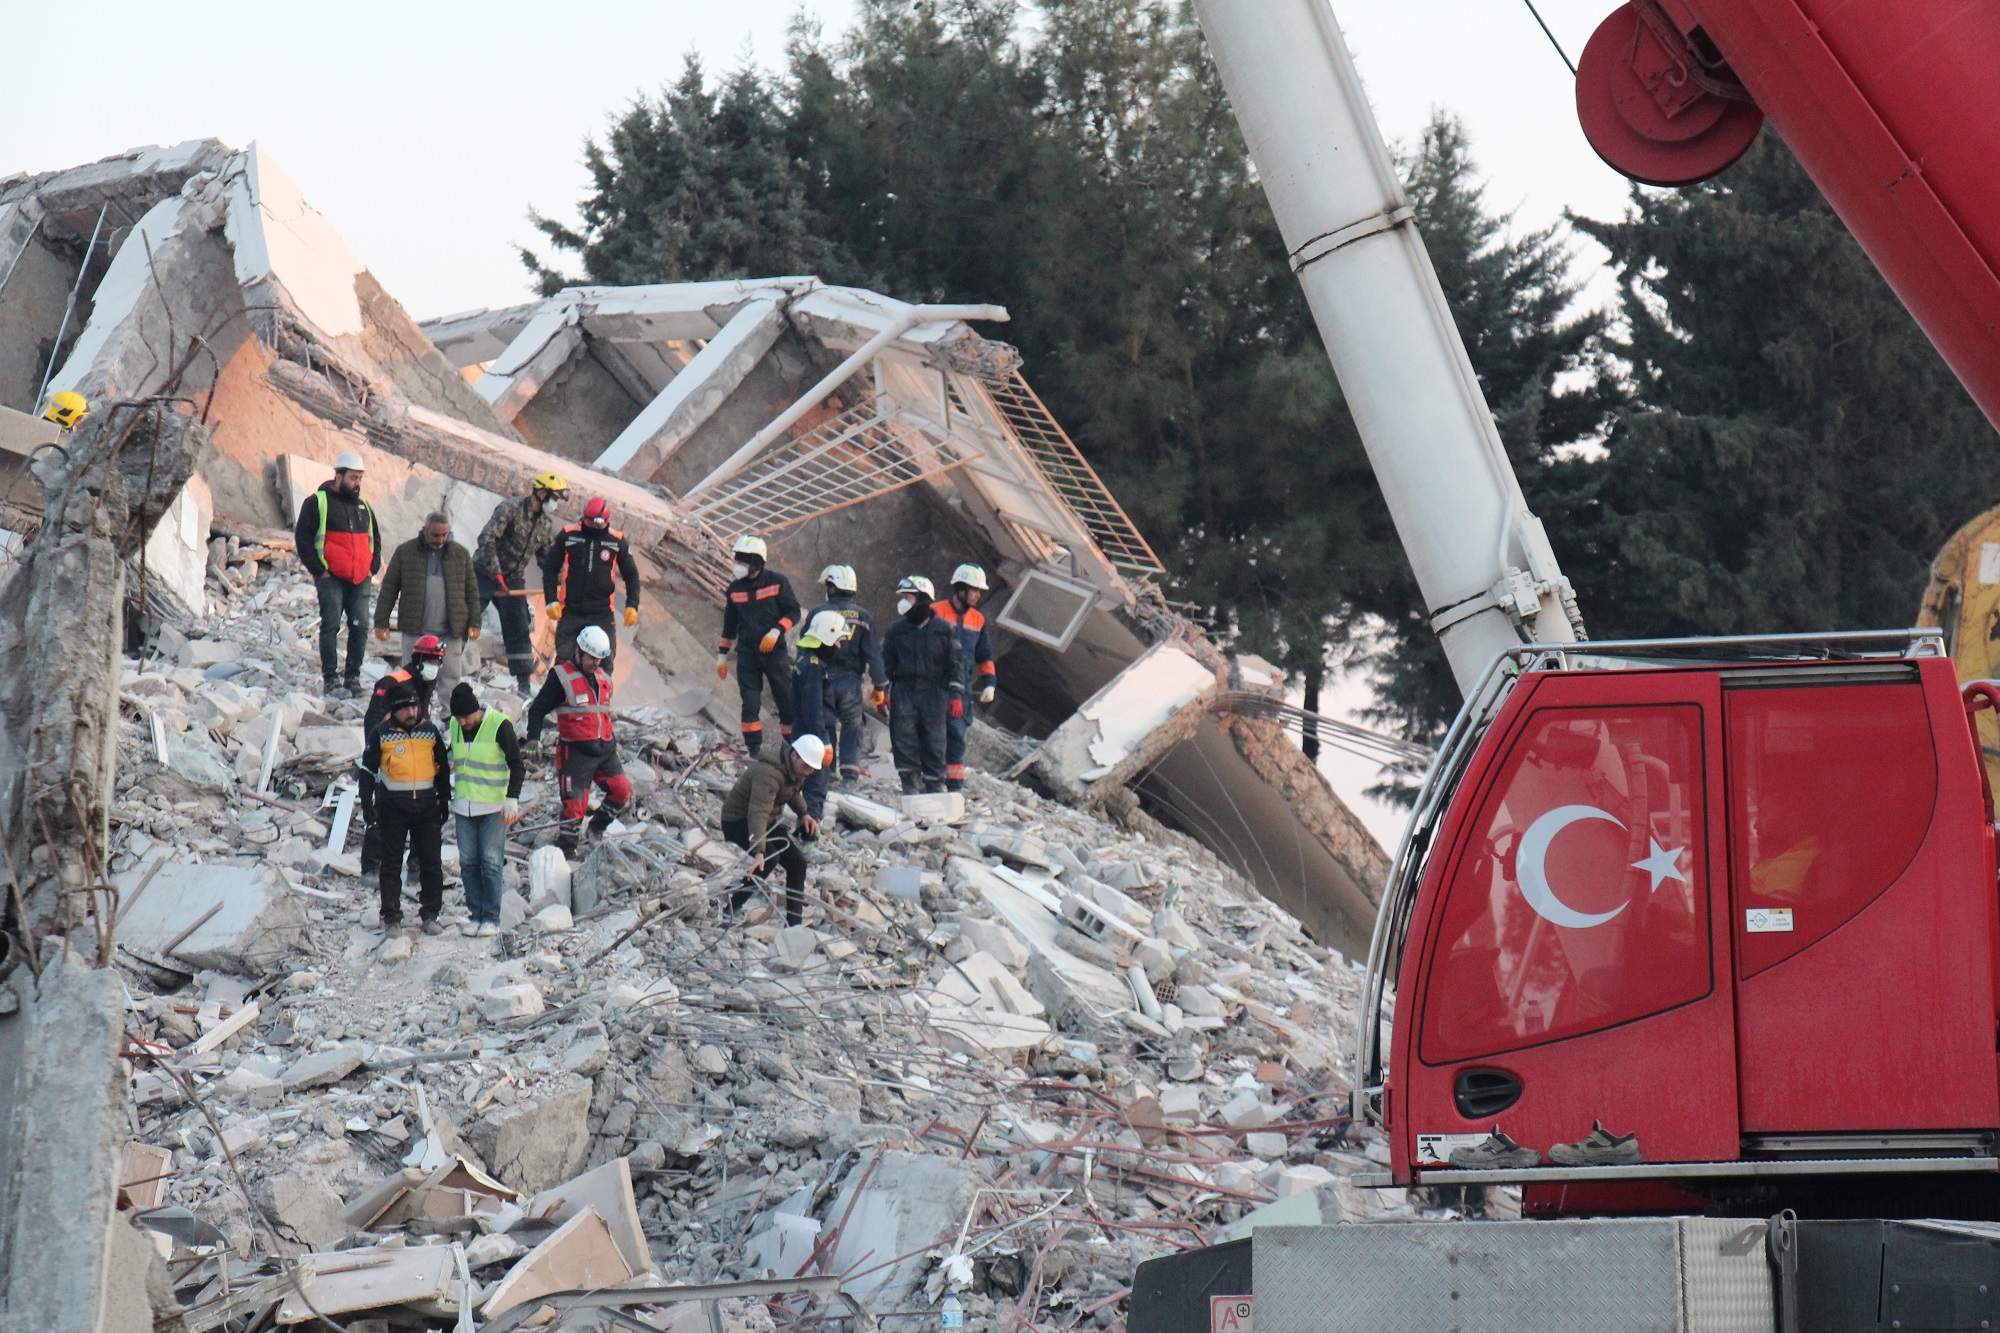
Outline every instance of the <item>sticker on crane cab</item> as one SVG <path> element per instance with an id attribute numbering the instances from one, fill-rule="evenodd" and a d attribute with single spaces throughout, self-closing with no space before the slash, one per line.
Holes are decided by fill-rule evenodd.
<path id="1" fill-rule="evenodd" d="M 1745 913 L 1745 929 L 1748 934 L 1774 933 L 1791 933 L 1794 929 L 1792 908 L 1748 908 Z"/>
<path id="2" fill-rule="evenodd" d="M 1254 1333 L 1252 1298 L 1247 1296 L 1210 1296 L 1210 1333 Z"/>
<path id="3" fill-rule="evenodd" d="M 1420 1166 L 1448 1166 L 1451 1152 L 1456 1148 L 1477 1146 L 1490 1136 L 1482 1133 L 1419 1133 L 1416 1137 L 1414 1164 Z"/>

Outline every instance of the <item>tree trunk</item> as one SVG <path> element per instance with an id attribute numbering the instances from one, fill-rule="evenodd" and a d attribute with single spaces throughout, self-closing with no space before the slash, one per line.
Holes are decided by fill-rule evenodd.
<path id="1" fill-rule="evenodd" d="M 1304 687 L 1303 708 L 1309 714 L 1317 714 L 1320 710 L 1320 702 L 1325 673 L 1323 663 L 1316 662 L 1305 669 L 1303 680 Z M 1305 720 L 1302 742 L 1302 749 L 1306 757 L 1316 763 L 1320 752 L 1320 741 L 1317 723 L 1311 716 Z"/>

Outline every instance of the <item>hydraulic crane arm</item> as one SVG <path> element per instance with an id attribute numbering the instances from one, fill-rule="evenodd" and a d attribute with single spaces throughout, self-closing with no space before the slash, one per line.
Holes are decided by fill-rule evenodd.
<path id="1" fill-rule="evenodd" d="M 1525 503 L 1338 26 L 1325 0 L 1196 0 L 1199 19 L 1432 620 L 1462 691 L 1498 654 L 1527 638 L 1550 643 L 1580 636 L 1580 615 L 1540 523 Z"/>

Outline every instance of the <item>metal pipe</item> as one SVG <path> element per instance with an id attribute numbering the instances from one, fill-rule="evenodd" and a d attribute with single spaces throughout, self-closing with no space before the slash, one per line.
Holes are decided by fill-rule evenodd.
<path id="1" fill-rule="evenodd" d="M 1461 691 L 1470 688 L 1493 655 L 1527 638 L 1568 641 L 1576 635 L 1563 604 L 1569 591 L 1538 520 L 1527 508 L 1353 64 L 1326 0 L 1196 0 L 1200 22 L 1359 433 Z"/>
<path id="2" fill-rule="evenodd" d="M 64 337 L 83 281 L 94 258 L 96 245 L 109 204 L 109 199 L 102 205 L 76 279 L 71 288 L 61 323 L 51 350 L 50 358 L 34 400 L 34 410 L 40 410 L 59 355 Z"/>
<path id="3" fill-rule="evenodd" d="M 22 256 L 33 243 L 45 220 L 45 214 L 38 213 L 26 237 L 23 238 L 21 249 L 17 251 L 5 274 L 0 276 L 0 295 L 4 294 L 6 287 Z"/>
<path id="4" fill-rule="evenodd" d="M 909 307 L 893 322 L 864 343 L 683 495 L 683 500 L 694 501 L 743 470 L 759 453 L 834 391 L 871 363 L 879 353 L 918 324 L 948 321 L 1006 322 L 1010 317 L 1004 307 L 992 305 L 922 305 Z"/>

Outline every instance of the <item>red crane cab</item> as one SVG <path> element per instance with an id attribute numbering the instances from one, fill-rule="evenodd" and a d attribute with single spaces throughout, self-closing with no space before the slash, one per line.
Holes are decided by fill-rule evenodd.
<path id="1" fill-rule="evenodd" d="M 1387 1132 L 1392 1166 L 1383 1184 L 1522 1183 L 1530 1212 L 1639 1211 L 1741 1203 L 1753 1212 L 1808 1198 L 1807 1186 L 1894 1174 L 1925 1183 L 1912 1208 L 1936 1214 L 1941 1175 L 2000 1190 L 1992 1144 L 2000 1123 L 2000 928 L 1993 809 L 1967 710 L 2000 698 L 1989 686 L 1961 689 L 1935 632 L 1522 647 L 1496 663 L 1453 727 L 1429 775 L 1383 900 L 1364 1001 L 1357 1114 Z M 1538 1152 L 1589 1135 L 1593 1122 L 1640 1139 L 1641 1165 L 1478 1171 L 1451 1168 L 1451 1149 L 1481 1142 L 1494 1127 Z M 1867 1212 L 1882 1214 L 1880 1179 L 1873 1180 Z"/>

